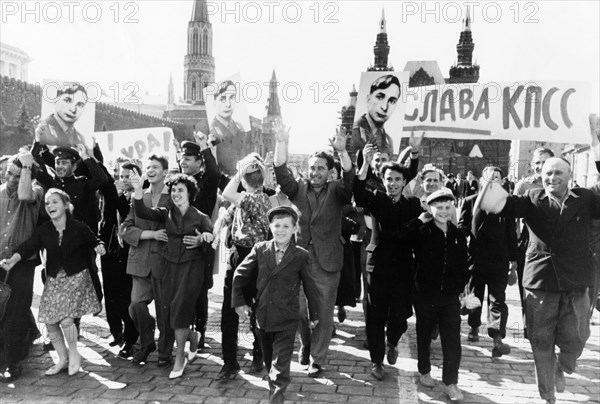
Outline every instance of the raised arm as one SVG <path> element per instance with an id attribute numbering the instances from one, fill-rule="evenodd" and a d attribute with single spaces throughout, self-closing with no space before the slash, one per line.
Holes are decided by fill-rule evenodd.
<path id="1" fill-rule="evenodd" d="M 19 201 L 34 203 L 39 202 L 43 196 L 43 192 L 41 187 L 34 187 L 32 177 L 32 173 L 34 161 L 32 153 L 27 152 L 19 155 L 19 160 L 22 166 L 17 191 L 17 196 Z"/>
<path id="2" fill-rule="evenodd" d="M 88 192 L 96 191 L 104 185 L 109 181 L 109 179 L 96 160 L 89 155 L 87 147 L 82 144 L 78 144 L 78 150 L 82 160 L 88 169 L 89 173 L 89 177 L 85 183 L 85 190 Z"/>

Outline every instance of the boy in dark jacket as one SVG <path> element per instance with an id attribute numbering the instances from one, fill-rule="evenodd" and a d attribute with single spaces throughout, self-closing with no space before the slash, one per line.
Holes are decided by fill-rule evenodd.
<path id="1" fill-rule="evenodd" d="M 290 382 L 290 366 L 293 353 L 296 332 L 300 316 L 299 295 L 301 280 L 308 300 L 309 311 L 311 319 L 318 318 L 317 296 L 318 292 L 315 281 L 310 271 L 309 252 L 303 248 L 296 245 L 292 238 L 297 229 L 298 216 L 292 207 L 280 206 L 269 210 L 268 214 L 273 240 L 256 243 L 251 251 L 235 271 L 232 288 L 232 305 L 240 317 L 245 318 L 251 310 L 246 303 L 242 289 L 251 281 L 254 272 L 258 270 L 256 303 L 254 307 L 257 329 L 265 363 L 269 376 L 270 399 L 271 403 L 283 403 L 285 391 Z M 310 323 L 313 329 L 318 320 Z"/>
<path id="2" fill-rule="evenodd" d="M 433 327 L 438 323 L 440 332 L 443 355 L 443 374 L 444 390 L 452 401 L 462 400 L 463 396 L 457 386 L 459 365 L 461 358 L 460 327 L 461 323 L 459 298 L 469 278 L 467 245 L 465 237 L 451 221 L 455 197 L 447 190 L 437 190 L 426 199 L 431 214 L 423 213 L 410 224 L 411 230 L 407 236 L 407 242 L 411 244 L 415 257 L 414 273 L 415 293 L 413 299 L 416 315 L 418 358 L 418 367 L 421 385 L 432 387 L 436 384 L 430 374 L 430 344 Z"/>

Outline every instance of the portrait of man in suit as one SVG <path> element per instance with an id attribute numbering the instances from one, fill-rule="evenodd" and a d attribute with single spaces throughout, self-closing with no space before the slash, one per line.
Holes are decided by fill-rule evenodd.
<path id="1" fill-rule="evenodd" d="M 351 152 L 357 152 L 362 149 L 368 141 L 376 145 L 379 152 L 386 153 L 390 156 L 394 155 L 393 141 L 391 137 L 386 131 L 384 125 L 393 115 L 400 101 L 401 91 L 401 85 L 398 77 L 391 74 L 387 74 L 377 78 L 370 85 L 368 94 L 366 96 L 366 112 L 360 116 L 355 123 L 352 131 L 351 148 Z"/>
<path id="2" fill-rule="evenodd" d="M 36 140 L 43 144 L 48 145 L 66 147 L 75 146 L 79 144 L 85 143 L 83 136 L 75 127 L 76 122 L 81 118 L 85 111 L 88 103 L 88 96 L 87 91 L 84 86 L 78 83 L 70 83 L 69 85 L 57 90 L 56 97 L 53 102 L 54 106 L 54 112 L 39 122 L 35 132 Z"/>

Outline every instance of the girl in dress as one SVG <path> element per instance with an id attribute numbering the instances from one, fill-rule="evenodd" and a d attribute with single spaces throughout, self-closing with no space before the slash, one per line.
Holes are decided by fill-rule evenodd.
<path id="1" fill-rule="evenodd" d="M 9 270 L 24 257 L 28 257 L 44 248 L 47 252 L 46 273 L 47 278 L 40 303 L 38 321 L 46 324 L 50 338 L 59 356 L 59 362 L 45 372 L 48 377 L 68 369 L 68 375 L 74 375 L 80 370 L 81 358 L 77 348 L 78 332 L 73 320 L 87 314 L 92 314 L 101 310 L 88 268 L 90 263 L 92 247 L 100 256 L 105 253 L 104 246 L 85 223 L 75 220 L 72 216 L 73 206 L 67 193 L 57 188 L 50 188 L 45 197 L 45 209 L 51 220 L 41 225 L 34 233 L 31 238 L 20 245 L 10 259 L 3 260 L 0 264 L 5 270 Z M 68 350 L 64 340 L 68 343 Z"/>

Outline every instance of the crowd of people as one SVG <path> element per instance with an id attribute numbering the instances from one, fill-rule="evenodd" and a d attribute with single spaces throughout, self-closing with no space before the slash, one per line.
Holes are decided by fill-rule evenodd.
<path id="1" fill-rule="evenodd" d="M 590 189 L 570 187 L 570 164 L 547 149 L 537 149 L 533 156 L 534 175 L 511 186 L 501 167 L 486 167 L 478 180 L 470 170 L 465 180 L 427 164 L 419 172 L 419 153 L 423 136 L 411 135 L 408 149 L 399 151 L 397 161 L 392 161 L 391 140 L 370 130 L 368 118 L 351 135 L 352 153 L 347 152 L 347 132 L 342 128 L 330 141 L 332 151 L 311 154 L 306 175 L 295 175 L 287 165 L 290 130 L 275 122 L 276 148 L 266 160 L 254 152 L 240 160 L 231 179 L 218 170 L 215 136 L 200 134 L 180 145 L 177 167 L 170 167 L 166 157 L 153 154 L 143 162 L 123 161 L 106 168 L 99 147 L 59 145 L 51 150 L 38 139 L 8 160 L 5 183 L 0 186 L 0 221 L 2 225 L 0 278 L 6 278 L 13 291 L 0 324 L 0 368 L 4 382 L 19 378 L 32 341 L 40 337 L 31 309 L 35 268 L 42 263 L 44 286 L 37 321 L 47 326 L 50 349 L 56 350 L 59 360 L 44 375 L 77 374 L 82 364 L 77 348 L 80 317 L 101 312 L 103 300 L 113 345 L 121 347 L 117 356 L 144 367 L 152 353 L 158 350 L 158 367 L 171 367 L 169 379 L 178 379 L 204 346 L 208 313 L 208 291 L 218 270 L 218 247 L 231 251 L 225 272 L 221 321 L 223 367 L 217 377 L 227 381 L 239 372 L 237 336 L 240 318 L 249 317 L 254 340 L 251 372 L 268 371 L 270 402 L 283 402 L 290 377 L 296 334 L 300 334 L 299 362 L 313 378 L 324 373 L 331 338 L 335 333 L 335 306 L 340 323 L 346 318 L 344 306 L 354 306 L 361 295 L 373 378 L 385 379 L 384 358 L 391 366 L 398 360 L 398 342 L 408 328 L 408 318 L 416 314 L 419 383 L 429 388 L 437 384 L 431 375 L 430 344 L 440 335 L 443 355 L 443 386 L 451 401 L 462 399 L 458 377 L 461 359 L 461 315 L 468 309 L 469 341 L 479 341 L 482 309 L 465 307 L 466 296 L 488 299 L 487 332 L 492 341 L 492 357 L 511 354 L 511 346 L 505 342 L 507 317 L 506 287 L 518 281 L 527 334 L 533 350 L 539 393 L 549 403 L 555 403 L 555 391 L 565 391 L 564 372 L 572 373 L 590 332 L 590 314 L 598 298 L 600 191 L 598 184 Z M 372 91 L 384 91 L 395 83 L 383 81 Z M 598 139 L 593 133 L 592 148 L 598 149 Z M 156 319 L 148 307 L 154 300 Z M 273 171 L 277 183 L 269 182 Z"/>

